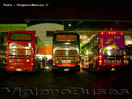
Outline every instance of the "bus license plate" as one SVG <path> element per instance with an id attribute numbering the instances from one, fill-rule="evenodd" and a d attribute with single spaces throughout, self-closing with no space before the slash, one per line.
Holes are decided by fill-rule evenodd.
<path id="1" fill-rule="evenodd" d="M 22 69 L 16 69 L 16 71 L 22 71 Z"/>
<path id="2" fill-rule="evenodd" d="M 116 71 L 116 69 L 115 68 L 111 68 L 111 71 Z"/>
<path id="3" fill-rule="evenodd" d="M 62 60 L 62 63 L 71 63 L 71 60 Z"/>
<path id="4" fill-rule="evenodd" d="M 64 68 L 64 71 L 68 71 L 70 70 L 66 68 L 65 70 Z"/>
<path id="5" fill-rule="evenodd" d="M 17 62 L 22 62 L 22 59 L 17 59 Z"/>
<path id="6" fill-rule="evenodd" d="M 105 58 L 104 63 L 121 63 L 121 60 L 106 60 Z"/>

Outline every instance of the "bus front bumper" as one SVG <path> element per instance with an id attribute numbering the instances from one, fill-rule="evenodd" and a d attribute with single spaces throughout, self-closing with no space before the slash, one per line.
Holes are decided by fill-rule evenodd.
<path id="1" fill-rule="evenodd" d="M 58 71 L 56 70 L 63 71 L 75 71 L 79 72 L 80 70 L 80 66 L 53 66 L 52 69 L 54 71 Z"/>
<path id="2" fill-rule="evenodd" d="M 100 66 L 96 67 L 95 71 L 127 71 L 127 66 L 126 65 L 122 65 L 118 66 L 119 65 L 115 66 L 117 65 L 113 66 L 109 65 L 107 66 Z"/>
<path id="3" fill-rule="evenodd" d="M 33 66 L 25 66 L 21 67 L 17 66 L 6 66 L 5 70 L 6 68 L 6 71 L 19 72 L 33 72 L 34 70 Z"/>

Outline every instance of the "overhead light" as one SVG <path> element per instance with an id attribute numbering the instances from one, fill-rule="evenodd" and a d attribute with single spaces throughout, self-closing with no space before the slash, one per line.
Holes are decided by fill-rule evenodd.
<path id="1" fill-rule="evenodd" d="M 87 35 L 80 35 L 80 39 L 87 39 L 88 38 Z"/>
<path id="2" fill-rule="evenodd" d="M 69 27 L 71 27 L 71 24 L 68 24 Z"/>

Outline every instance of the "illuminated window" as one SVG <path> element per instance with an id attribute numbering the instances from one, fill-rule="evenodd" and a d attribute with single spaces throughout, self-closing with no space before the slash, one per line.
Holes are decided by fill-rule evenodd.
<path id="1" fill-rule="evenodd" d="M 9 36 L 9 40 L 20 41 L 31 41 L 32 39 L 32 34 L 24 33 L 11 33 Z"/>
<path id="2" fill-rule="evenodd" d="M 75 35 L 57 35 L 56 37 L 56 41 L 77 41 L 77 36 Z"/>

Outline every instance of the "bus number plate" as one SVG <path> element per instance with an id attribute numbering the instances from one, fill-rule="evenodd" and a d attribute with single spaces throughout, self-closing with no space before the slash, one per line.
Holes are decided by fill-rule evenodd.
<path id="1" fill-rule="evenodd" d="M 67 68 L 65 69 L 63 70 L 65 71 L 69 71 L 69 69 Z"/>
<path id="2" fill-rule="evenodd" d="M 106 60 L 105 58 L 104 63 L 121 63 L 121 60 Z"/>
<path id="3" fill-rule="evenodd" d="M 21 71 L 23 70 L 19 68 L 17 69 L 15 70 L 17 71 Z"/>
<path id="4" fill-rule="evenodd" d="M 62 60 L 62 63 L 71 63 L 71 60 Z"/>
<path id="5" fill-rule="evenodd" d="M 17 62 L 22 62 L 22 59 L 17 59 Z"/>

